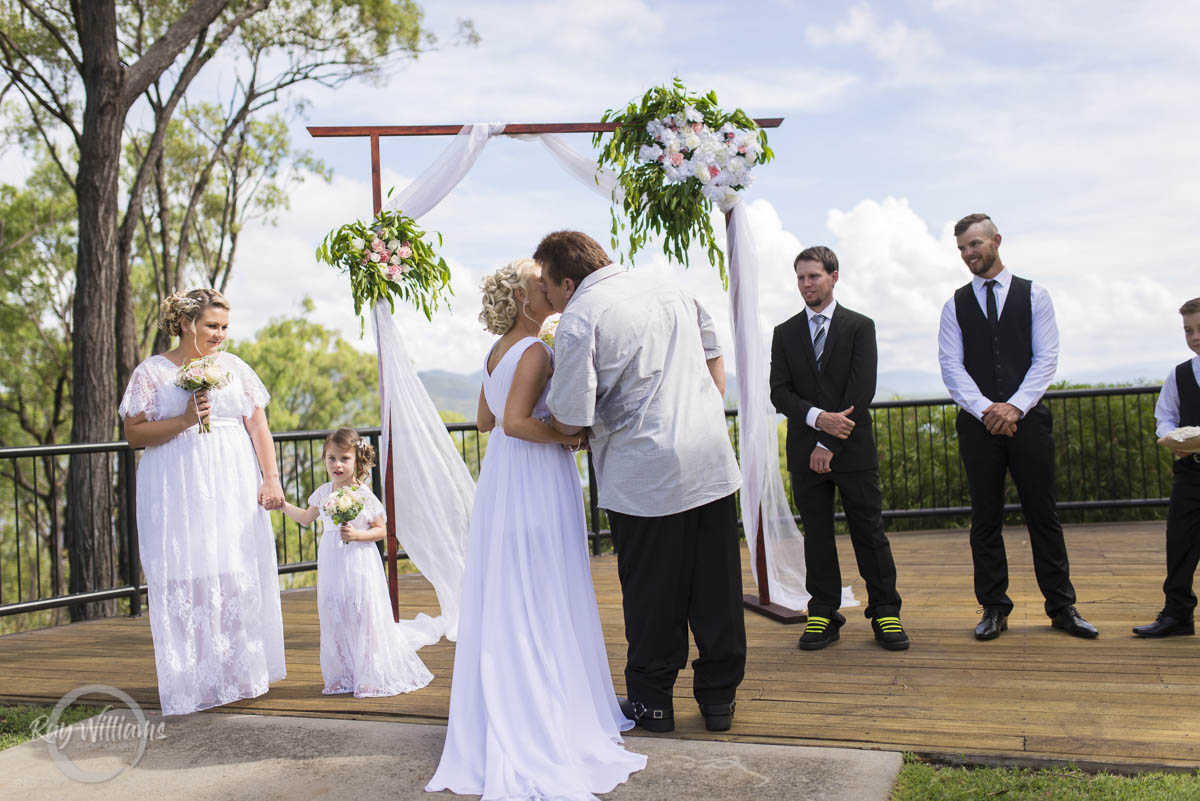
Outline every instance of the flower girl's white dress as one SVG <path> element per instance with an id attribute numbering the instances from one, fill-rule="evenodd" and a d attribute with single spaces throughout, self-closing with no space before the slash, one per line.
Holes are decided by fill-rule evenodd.
<path id="1" fill-rule="evenodd" d="M 342 543 L 338 525 L 322 510 L 320 518 L 323 530 L 319 545 L 317 598 L 320 623 L 320 658 L 325 694 L 352 693 L 357 697 L 391 696 L 425 687 L 433 677 L 417 654 L 402 625 L 394 622 L 384 570 L 376 542 L 361 541 Z M 353 529 L 366 530 L 374 519 L 384 515 L 382 504 L 366 486 L 359 485 L 354 489 L 364 501 L 363 510 L 350 524 Z M 319 509 L 332 490 L 332 483 L 324 483 L 313 492 L 307 503 Z"/>
<path id="2" fill-rule="evenodd" d="M 546 347 L 532 336 L 513 345 L 483 382 L 486 400 L 497 419 L 481 468 L 471 521 L 446 741 L 438 769 L 425 789 L 482 795 L 483 799 L 547 799 L 577 801 L 611 790 L 645 765 L 645 757 L 622 748 L 620 732 L 633 726 L 620 711 L 613 688 L 590 571 L 579 476 L 573 455 L 556 444 L 533 443 L 504 435 L 502 417 L 516 366 L 527 347 Z M 548 417 L 544 392 L 534 408 L 534 417 Z"/>
<path id="3" fill-rule="evenodd" d="M 183 714 L 266 693 L 269 683 L 286 677 L 274 534 L 269 514 L 256 501 L 262 474 L 243 419 L 268 404 L 269 394 L 253 370 L 237 356 L 220 352 L 217 362 L 231 373 L 229 386 L 209 391 L 211 432 L 201 434 L 195 425 L 163 444 L 145 448 L 137 469 L 137 517 L 140 560 L 148 587 L 148 610 L 154 647 L 161 709 L 164 715 Z M 141 362 L 132 375 L 119 409 L 122 418 L 144 413 L 150 422 L 184 414 L 192 394 L 173 385 L 179 368 L 161 354 Z"/>

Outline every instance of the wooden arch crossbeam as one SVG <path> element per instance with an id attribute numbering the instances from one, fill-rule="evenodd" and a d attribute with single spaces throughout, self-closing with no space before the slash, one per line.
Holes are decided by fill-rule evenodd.
<path id="1" fill-rule="evenodd" d="M 379 142 L 381 137 L 426 136 L 455 136 L 465 124 L 446 125 L 368 126 L 310 126 L 306 129 L 313 138 L 342 137 L 370 139 L 373 214 L 377 215 L 382 209 L 381 167 Z M 760 513 L 756 542 L 756 572 L 758 576 L 758 595 L 745 595 L 744 601 L 747 607 L 780 621 L 791 623 L 805 619 L 806 615 L 770 602 L 765 549 Z M 389 592 L 394 619 L 399 621 L 397 559 L 398 555 L 398 540 L 396 536 L 394 506 L 394 488 L 390 480 L 385 485 L 387 571 Z M 619 126 L 615 123 L 587 122 L 583 123 L 505 123 L 504 134 L 610 133 Z M 783 117 L 757 118 L 753 121 L 761 128 L 777 128 L 783 123 Z M 393 468 L 392 438 L 389 437 L 388 452 L 381 455 L 386 468 L 386 475 L 391 476 Z M 381 423 L 390 428 L 390 420 Z"/>

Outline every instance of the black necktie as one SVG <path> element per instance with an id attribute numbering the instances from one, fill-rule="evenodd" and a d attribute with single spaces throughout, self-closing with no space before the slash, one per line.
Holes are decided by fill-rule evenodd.
<path id="1" fill-rule="evenodd" d="M 997 305 L 995 291 L 996 280 L 990 279 L 985 282 L 987 293 L 986 300 L 987 320 L 990 325 L 995 326 L 998 321 Z"/>

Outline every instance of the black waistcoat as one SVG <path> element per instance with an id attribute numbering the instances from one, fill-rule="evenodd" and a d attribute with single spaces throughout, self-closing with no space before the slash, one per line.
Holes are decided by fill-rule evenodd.
<path id="1" fill-rule="evenodd" d="M 1031 281 L 1013 276 L 1011 281 L 1001 314 L 995 327 L 990 325 L 976 298 L 972 282 L 958 289 L 954 295 L 956 316 L 962 335 L 965 368 L 984 396 L 994 402 L 1005 402 L 1017 391 L 1032 363 L 1032 316 Z"/>
<path id="2" fill-rule="evenodd" d="M 1175 373 L 1180 405 L 1179 426 L 1200 426 L 1200 388 L 1197 384 L 1195 375 L 1190 360 L 1177 366 Z"/>

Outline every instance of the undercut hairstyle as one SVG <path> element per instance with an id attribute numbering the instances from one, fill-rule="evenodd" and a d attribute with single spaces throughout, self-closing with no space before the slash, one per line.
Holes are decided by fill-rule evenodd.
<path id="1" fill-rule="evenodd" d="M 1184 303 L 1179 309 L 1179 313 L 1184 316 L 1193 314 L 1200 313 L 1200 298 L 1194 298 Z"/>
<path id="2" fill-rule="evenodd" d="M 611 264 L 612 260 L 603 248 L 591 237 L 581 232 L 564 230 L 551 233 L 543 238 L 532 256 L 543 268 L 543 276 L 557 286 L 562 284 L 565 279 L 571 278 L 577 286 L 590 274 Z"/>
<path id="3" fill-rule="evenodd" d="M 959 236 L 966 232 L 971 226 L 977 223 L 982 223 L 986 234 L 989 236 L 997 235 L 998 231 L 993 221 L 987 214 L 981 213 L 974 213 L 964 217 L 957 222 L 954 228 L 954 236 Z"/>
<path id="4" fill-rule="evenodd" d="M 793 271 L 801 261 L 809 261 L 821 263 L 827 275 L 838 271 L 839 265 L 836 254 L 829 248 L 825 246 L 812 246 L 801 251 L 795 258 L 793 262 Z"/>
<path id="5" fill-rule="evenodd" d="M 355 481 L 360 484 L 364 482 L 370 474 L 371 470 L 374 465 L 375 454 L 374 449 L 354 428 L 342 427 L 328 435 L 323 445 L 322 454 L 323 460 L 330 445 L 346 450 L 353 450 L 355 457 Z"/>
<path id="6" fill-rule="evenodd" d="M 485 276 L 481 283 L 482 301 L 482 310 L 478 319 L 491 334 L 502 335 L 511 328 L 521 310 L 515 295 L 516 288 L 524 288 L 524 282 L 537 268 L 537 262 L 530 258 L 522 258 L 506 264 L 490 276 Z"/>
<path id="7" fill-rule="evenodd" d="M 230 304 L 220 291 L 210 288 L 201 288 L 185 292 L 176 292 L 164 299 L 161 305 L 158 324 L 170 336 L 182 337 L 182 322 L 185 318 L 194 324 L 207 308 L 214 307 L 230 311 Z"/>

